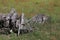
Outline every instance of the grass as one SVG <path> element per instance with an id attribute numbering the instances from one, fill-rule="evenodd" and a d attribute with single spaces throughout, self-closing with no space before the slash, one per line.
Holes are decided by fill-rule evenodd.
<path id="1" fill-rule="evenodd" d="M 60 38 L 60 0 L 0 0 L 0 13 L 9 13 L 10 9 L 13 7 L 14 7 L 19 15 L 22 13 L 22 9 L 23 7 L 23 12 L 24 12 L 26 17 L 29 18 L 37 14 L 41 13 L 51 16 L 51 23 L 45 24 L 44 25 L 38 24 L 34 26 L 38 29 L 34 30 L 34 32 L 21 35 L 17 37 L 14 33 L 9 35 L 0 35 L 0 40 L 60 40 L 59 36 Z"/>

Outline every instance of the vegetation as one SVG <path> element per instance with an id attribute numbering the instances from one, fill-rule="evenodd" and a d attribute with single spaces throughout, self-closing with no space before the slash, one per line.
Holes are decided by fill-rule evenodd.
<path id="1" fill-rule="evenodd" d="M 13 33 L 9 35 L 2 35 L 1 33 L 0 38 L 0 40 L 60 40 L 60 17 L 59 19 L 60 15 L 60 0 L 0 0 L 0 13 L 9 13 L 9 12 L 12 7 L 14 7 L 19 15 L 22 13 L 22 9 L 23 7 L 23 12 L 24 12 L 26 17 L 29 18 L 30 18 L 35 15 L 41 13 L 51 16 L 51 23 L 44 24 L 42 25 L 43 24 L 38 24 L 34 27 L 37 29 L 33 31 L 35 32 L 24 34 L 23 34 L 17 37 L 14 33 Z"/>

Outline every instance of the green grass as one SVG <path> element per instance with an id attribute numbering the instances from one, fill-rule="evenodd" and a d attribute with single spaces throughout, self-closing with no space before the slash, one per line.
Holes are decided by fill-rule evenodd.
<path id="1" fill-rule="evenodd" d="M 18 37 L 14 34 L 8 35 L 0 35 L 0 40 L 60 40 L 59 36 L 60 38 L 60 0 L 0 0 L 0 13 L 9 13 L 10 9 L 13 7 L 14 7 L 19 15 L 22 13 L 22 7 L 23 9 L 24 14 L 25 12 L 25 16 L 29 18 L 37 14 L 41 13 L 51 16 L 51 23 L 46 24 L 42 25 L 38 24 L 34 26 L 38 29 L 34 30 L 34 32 L 21 35 Z"/>

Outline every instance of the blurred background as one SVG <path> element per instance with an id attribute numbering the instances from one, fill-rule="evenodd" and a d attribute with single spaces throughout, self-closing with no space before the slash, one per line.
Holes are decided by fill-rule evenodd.
<path id="1" fill-rule="evenodd" d="M 23 12 L 24 12 L 26 17 L 29 18 L 30 18 L 37 14 L 45 14 L 51 16 L 51 23 L 46 24 L 42 25 L 38 25 L 38 23 L 36 27 L 37 27 L 39 28 L 32 33 L 30 33 L 23 35 L 22 35 L 18 37 L 13 34 L 12 34 L 9 36 L 5 36 L 1 35 L 0 38 L 0 40 L 60 40 L 60 0 L 0 0 L 0 13 L 9 13 L 11 8 L 12 8 L 12 7 L 16 9 L 16 10 L 19 15 Z M 23 7 L 23 11 L 22 9 Z"/>

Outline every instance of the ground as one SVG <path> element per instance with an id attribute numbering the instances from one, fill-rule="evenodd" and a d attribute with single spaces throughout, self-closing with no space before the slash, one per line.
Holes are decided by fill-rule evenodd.
<path id="1" fill-rule="evenodd" d="M 30 18 L 37 14 L 41 13 L 51 16 L 51 23 L 46 24 L 42 25 L 43 24 L 37 24 L 35 27 L 38 29 L 34 30 L 34 32 L 21 35 L 17 37 L 14 33 L 13 33 L 9 35 L 2 35 L 1 33 L 0 38 L 0 40 L 60 40 L 60 17 L 59 19 L 60 15 L 60 0 L 0 0 L 0 13 L 9 13 L 9 12 L 12 7 L 14 7 L 19 15 L 23 12 L 24 12 L 26 17 L 29 18 Z M 22 11 L 22 9 L 23 9 L 23 10 Z"/>

